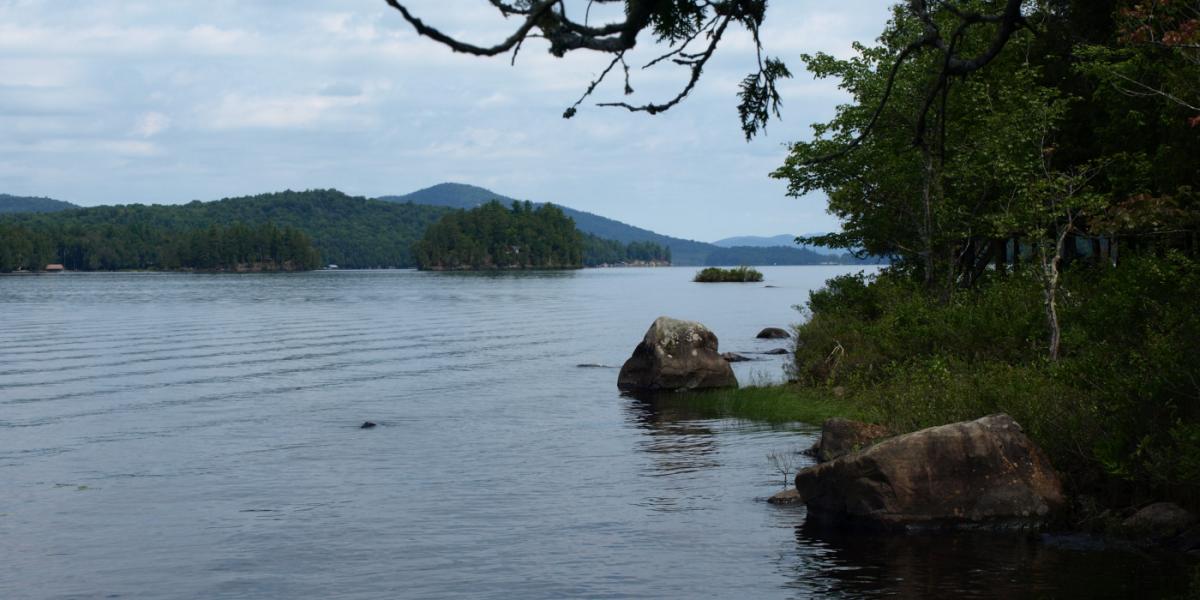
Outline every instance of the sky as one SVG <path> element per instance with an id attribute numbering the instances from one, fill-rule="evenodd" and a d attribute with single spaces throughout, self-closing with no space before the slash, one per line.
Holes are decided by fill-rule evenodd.
<path id="1" fill-rule="evenodd" d="M 334 188 L 365 197 L 403 194 L 446 181 L 480 185 L 506 196 L 561 204 L 674 236 L 707 241 L 738 235 L 774 235 L 836 230 L 823 196 L 786 197 L 786 183 L 768 177 L 785 159 L 788 142 L 810 138 L 810 123 L 828 120 L 848 97 L 830 80 L 812 80 L 798 56 L 819 51 L 849 57 L 852 41 L 872 42 L 884 28 L 892 0 L 773 0 L 763 32 L 767 54 L 783 58 L 796 76 L 783 86 L 783 120 L 771 122 L 766 135 L 746 143 L 737 120 L 736 85 L 754 67 L 754 48 L 744 31 L 727 36 L 693 94 L 678 107 L 655 117 L 584 104 L 573 120 L 560 117 L 608 62 L 604 55 L 576 52 L 556 59 L 533 39 L 510 65 L 510 57 L 487 59 L 460 55 L 418 35 L 382 0 L 98 0 L 84 3 L 59 0 L 0 0 L 0 193 L 46 196 L 86 205 L 142 203 L 171 204 L 292 189 Z M 483 45 L 500 41 L 515 28 L 483 0 L 411 0 L 412 12 L 443 31 Z M 688 78 L 684 68 L 636 68 L 658 54 L 647 34 L 632 59 L 634 102 L 669 99 Z M 596 90 L 594 101 L 626 100 L 616 78 Z"/>

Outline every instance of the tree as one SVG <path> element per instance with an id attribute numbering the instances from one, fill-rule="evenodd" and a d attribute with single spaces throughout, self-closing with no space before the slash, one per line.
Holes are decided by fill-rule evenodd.
<path id="1" fill-rule="evenodd" d="M 676 106 L 695 88 L 706 66 L 718 49 L 730 27 L 742 27 L 751 34 L 755 50 L 755 64 L 740 84 L 738 112 L 746 138 L 751 138 L 764 128 L 772 114 L 778 117 L 781 101 L 777 81 L 792 76 L 784 61 L 765 55 L 760 33 L 767 11 L 767 0 L 487 0 L 503 18 L 515 17 L 519 24 L 505 40 L 489 45 L 479 45 L 450 36 L 413 14 L 401 0 L 385 0 L 419 33 L 458 52 L 488 57 L 511 53 L 514 64 L 523 45 L 532 38 L 545 39 L 551 54 L 559 58 L 579 49 L 611 55 L 611 62 L 564 113 L 564 118 L 572 118 L 580 105 L 620 66 L 623 74 L 625 96 L 633 95 L 628 58 L 643 33 L 651 34 L 662 50 L 643 64 L 643 69 L 671 64 L 684 69 L 689 77 L 675 96 L 656 102 L 603 102 L 598 105 L 657 115 Z M 936 83 L 927 90 L 924 110 L 917 124 L 918 136 L 924 133 L 923 117 L 952 79 L 979 71 L 999 55 L 1016 31 L 1029 27 L 1022 0 L 995 0 L 967 3 L 950 0 L 906 0 L 903 8 L 920 26 L 920 35 L 911 40 L 895 58 L 893 71 L 925 53 L 934 53 L 939 59 L 932 62 Z M 977 45 L 962 44 L 964 38 L 985 30 L 985 42 Z M 593 8 L 599 12 L 610 7 L 624 10 L 605 11 L 615 16 L 592 23 Z M 888 102 L 890 84 L 878 104 L 880 111 Z M 861 133 L 864 138 L 872 129 L 874 118 Z"/>
<path id="2" fill-rule="evenodd" d="M 800 451 L 795 448 L 786 448 L 781 450 L 772 450 L 767 453 L 767 457 L 768 461 L 774 470 L 780 472 L 783 477 L 783 483 L 785 490 L 788 486 L 789 480 L 789 475 L 797 470 L 799 462 Z"/>

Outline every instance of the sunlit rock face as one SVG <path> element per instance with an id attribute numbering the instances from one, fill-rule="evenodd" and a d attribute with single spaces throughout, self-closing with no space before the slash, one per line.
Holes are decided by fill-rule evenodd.
<path id="1" fill-rule="evenodd" d="M 859 525 L 908 529 L 930 527 L 1034 528 L 1043 524 L 1066 503 L 1062 485 L 1044 452 L 1023 433 L 1020 426 L 1008 415 L 998 414 L 967 422 L 954 423 L 894 437 L 797 473 L 795 486 L 808 509 L 810 518 L 831 519 Z"/>
<path id="2" fill-rule="evenodd" d="M 627 393 L 673 391 L 731 387 L 737 387 L 737 381 L 729 364 L 718 352 L 717 336 L 700 323 L 659 316 L 651 326 L 628 360 L 624 363 L 618 378 L 618 389 Z"/>

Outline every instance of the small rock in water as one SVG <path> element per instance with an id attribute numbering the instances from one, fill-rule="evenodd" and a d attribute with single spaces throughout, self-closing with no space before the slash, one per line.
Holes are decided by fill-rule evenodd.
<path id="1" fill-rule="evenodd" d="M 582 363 L 577 365 L 576 364 L 577 368 L 614 368 L 607 365 L 596 363 Z"/>
<path id="2" fill-rule="evenodd" d="M 360 429 L 366 429 L 375 428 L 377 425 L 377 423 L 369 421 L 365 421 L 360 427 Z"/>
<path id="3" fill-rule="evenodd" d="M 759 332 L 756 337 L 760 339 L 787 339 L 791 337 L 789 332 L 781 328 L 773 327 L 768 327 Z"/>
<path id="4" fill-rule="evenodd" d="M 730 362 L 742 362 L 750 361 L 755 360 L 740 354 L 731 352 L 721 354 L 721 356 L 725 361 Z"/>
<path id="5" fill-rule="evenodd" d="M 799 494 L 797 489 L 793 488 L 789 488 L 772 496 L 766 501 L 772 504 L 783 505 L 797 504 L 802 502 L 802 498 Z"/>
<path id="6" fill-rule="evenodd" d="M 789 350 L 782 348 L 775 349 L 764 352 L 764 354 L 771 355 L 784 355 L 789 354 Z"/>

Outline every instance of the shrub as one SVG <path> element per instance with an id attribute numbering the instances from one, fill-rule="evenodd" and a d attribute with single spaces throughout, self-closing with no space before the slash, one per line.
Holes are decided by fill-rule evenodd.
<path id="1" fill-rule="evenodd" d="M 705 268 L 696 274 L 693 281 L 698 282 L 760 282 L 764 279 L 762 273 L 752 268 L 741 266 L 740 267 L 725 269 L 714 267 Z"/>
<path id="2" fill-rule="evenodd" d="M 1057 363 L 1047 359 L 1046 332 L 1039 281 L 1034 271 L 993 278 L 974 289 L 957 291 L 951 298 L 934 297 L 901 275 L 885 272 L 875 278 L 848 276 L 831 280 L 826 288 L 812 294 L 807 306 L 811 318 L 796 330 L 795 377 L 806 386 L 844 386 L 861 409 L 897 431 L 905 431 L 1002 412 L 1012 415 L 1047 452 L 1073 489 L 1105 496 L 1109 503 L 1166 497 L 1200 507 L 1200 322 L 1196 301 L 1200 294 L 1200 264 L 1179 254 L 1129 259 L 1118 268 L 1078 265 L 1064 275 L 1060 307 L 1063 331 L 1063 354 Z"/>

